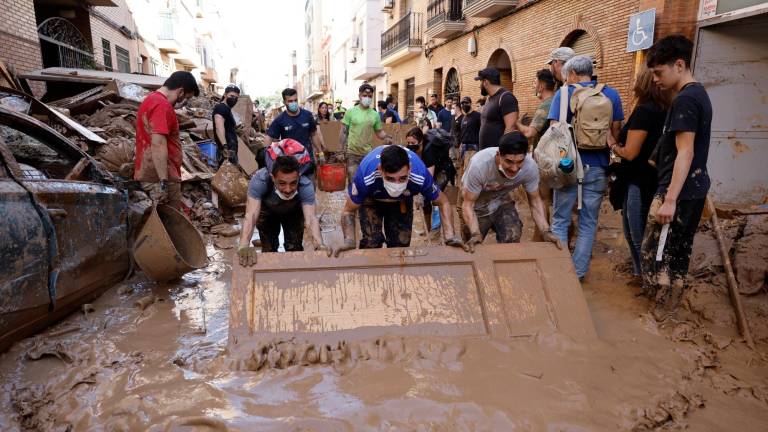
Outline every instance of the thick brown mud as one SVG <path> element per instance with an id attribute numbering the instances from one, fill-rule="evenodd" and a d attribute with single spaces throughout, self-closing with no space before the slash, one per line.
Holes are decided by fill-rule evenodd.
<path id="1" fill-rule="evenodd" d="M 745 299 L 746 307 L 759 348 L 752 352 L 737 335 L 724 281 L 716 272 L 694 285 L 678 318 L 660 325 L 649 315 L 650 306 L 620 269 L 628 256 L 617 216 L 603 213 L 592 269 L 583 288 L 600 339 L 581 343 L 559 334 L 534 334 L 512 339 L 403 337 L 388 336 L 345 346 L 319 347 L 275 341 L 256 350 L 260 356 L 243 361 L 227 354 L 229 272 L 234 250 L 213 248 L 213 238 L 207 238 L 210 266 L 189 274 L 176 284 L 159 285 L 137 278 L 109 290 L 84 313 L 78 313 L 38 335 L 18 343 L 0 357 L 0 430 L 216 431 L 291 430 L 415 430 L 603 431 L 632 430 L 751 431 L 768 430 L 768 365 L 763 354 L 768 348 L 765 293 Z M 526 223 L 524 241 L 531 236 L 530 223 Z"/>

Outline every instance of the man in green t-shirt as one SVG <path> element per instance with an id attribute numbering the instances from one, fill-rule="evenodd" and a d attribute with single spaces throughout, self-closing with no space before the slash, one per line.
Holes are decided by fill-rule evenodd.
<path id="1" fill-rule="evenodd" d="M 523 133 L 526 138 L 532 139 L 533 149 L 535 150 L 541 137 L 545 133 L 549 126 L 550 121 L 547 119 L 550 109 L 555 90 L 555 79 L 551 71 L 547 69 L 542 69 L 537 72 L 537 77 L 535 91 L 536 96 L 541 101 L 535 112 L 530 124 L 527 126 L 518 121 L 518 129 Z"/>
<path id="2" fill-rule="evenodd" d="M 351 182 L 358 167 L 363 158 L 373 149 L 374 133 L 387 144 L 391 144 L 391 138 L 383 131 L 380 117 L 377 111 L 372 108 L 374 88 L 369 83 L 363 83 L 359 88 L 359 104 L 347 110 L 342 122 L 342 129 L 340 137 L 340 143 L 346 162 L 348 182 Z"/>

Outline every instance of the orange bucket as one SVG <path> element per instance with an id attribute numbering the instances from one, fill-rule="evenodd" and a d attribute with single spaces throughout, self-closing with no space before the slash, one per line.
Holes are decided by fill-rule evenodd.
<path id="1" fill-rule="evenodd" d="M 319 165 L 318 174 L 319 189 L 326 192 L 332 192 L 344 190 L 346 183 L 346 167 L 344 164 L 336 163 L 332 163 L 328 164 Z"/>

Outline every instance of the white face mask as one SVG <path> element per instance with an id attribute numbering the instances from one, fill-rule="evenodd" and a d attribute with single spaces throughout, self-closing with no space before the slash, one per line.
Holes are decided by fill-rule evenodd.
<path id="1" fill-rule="evenodd" d="M 516 175 L 510 176 L 509 176 L 503 168 L 501 164 L 499 164 L 498 167 L 498 169 L 505 178 L 509 179 L 513 179 L 515 176 Z"/>
<path id="2" fill-rule="evenodd" d="M 287 201 L 293 199 L 298 193 L 298 189 L 289 195 L 284 194 L 276 188 L 275 187 L 275 192 L 281 200 Z"/>
<path id="3" fill-rule="evenodd" d="M 389 182 L 385 180 L 383 181 L 384 187 L 387 192 L 391 197 L 396 198 L 400 196 L 406 190 L 408 182 L 400 183 Z"/>

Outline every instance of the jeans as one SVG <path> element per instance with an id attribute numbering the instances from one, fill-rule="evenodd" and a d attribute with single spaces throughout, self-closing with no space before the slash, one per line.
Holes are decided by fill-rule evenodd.
<path id="1" fill-rule="evenodd" d="M 647 217 L 653 196 L 647 196 L 637 184 L 629 183 L 627 189 L 623 205 L 622 214 L 622 218 L 624 235 L 629 247 L 633 264 L 633 274 L 636 276 L 642 276 L 641 261 L 641 250 Z"/>
<path id="2" fill-rule="evenodd" d="M 597 229 L 597 223 L 600 209 L 607 183 L 604 167 L 584 165 L 585 172 L 582 190 L 582 207 L 578 214 L 578 234 L 572 256 L 577 276 L 582 279 L 588 271 L 591 258 L 593 245 Z M 553 221 L 551 225 L 552 231 L 565 245 L 568 241 L 568 231 L 570 226 L 572 210 L 577 203 L 577 184 L 554 190 L 553 204 L 554 208 Z"/>

